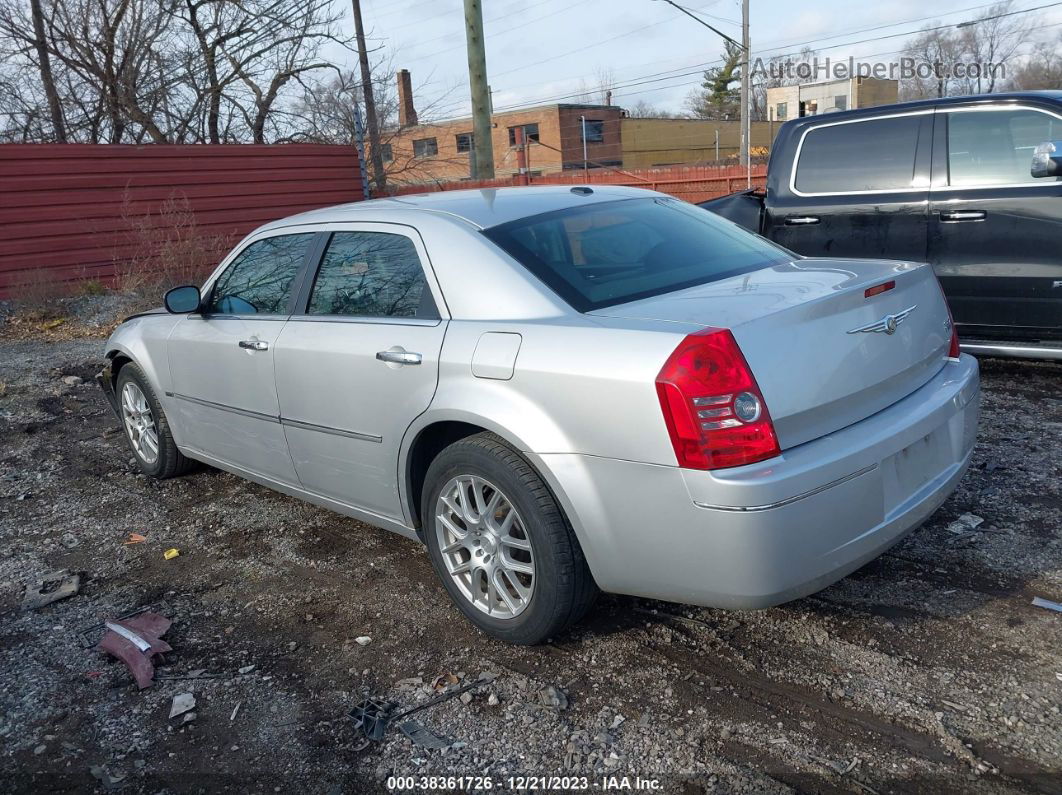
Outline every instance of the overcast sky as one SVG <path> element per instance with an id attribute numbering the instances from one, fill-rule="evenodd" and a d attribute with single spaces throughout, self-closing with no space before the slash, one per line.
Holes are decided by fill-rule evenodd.
<path id="1" fill-rule="evenodd" d="M 627 107 L 643 99 L 663 109 L 679 112 L 704 67 L 719 58 L 724 41 L 662 0 L 483 0 L 489 78 L 495 110 L 547 101 L 578 101 L 564 96 L 598 85 L 601 72 L 610 72 L 618 87 L 612 102 Z M 754 58 L 800 50 L 805 43 L 826 56 L 839 59 L 895 60 L 907 36 L 895 36 L 933 24 L 952 24 L 983 16 L 990 4 L 967 0 L 889 0 L 872 4 L 849 0 L 751 0 L 751 40 Z M 395 68 L 408 68 L 412 73 L 417 110 L 436 119 L 468 114 L 469 105 L 462 0 L 362 0 L 366 28 Z M 736 0 L 677 0 L 716 27 L 740 41 L 740 2 Z M 1057 37 L 1062 21 L 1062 4 L 1028 15 L 1053 25 L 1041 35 Z M 1042 6 L 1049 0 L 1017 0 L 1014 10 Z M 653 82 L 621 87 L 640 80 Z"/>

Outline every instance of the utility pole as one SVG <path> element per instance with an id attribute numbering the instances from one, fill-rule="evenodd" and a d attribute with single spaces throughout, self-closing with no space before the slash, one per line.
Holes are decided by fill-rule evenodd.
<path id="1" fill-rule="evenodd" d="M 382 192 L 386 187 L 386 177 L 384 171 L 378 120 L 373 92 L 372 77 L 369 64 L 363 25 L 360 0 L 352 0 L 353 11 L 365 110 L 366 124 L 371 152 L 373 179 L 376 189 Z"/>
<path id="2" fill-rule="evenodd" d="M 751 187 L 751 74 L 752 64 L 749 33 L 749 0 L 742 0 L 742 39 L 740 43 L 672 0 L 662 0 L 732 44 L 740 48 L 744 56 L 742 68 L 740 92 L 740 163 L 746 167 L 748 187 Z"/>
<path id="3" fill-rule="evenodd" d="M 752 63 L 750 45 L 749 22 L 749 0 L 742 0 L 742 47 L 744 55 L 744 65 L 742 69 L 740 95 L 742 122 L 742 130 L 741 163 L 746 167 L 747 181 L 747 187 L 751 187 L 751 75 Z"/>
<path id="4" fill-rule="evenodd" d="M 492 179 L 495 175 L 492 139 L 491 100 L 487 77 L 481 0 L 464 0 L 467 54 L 473 121 L 473 150 L 474 170 L 473 177 L 477 179 Z"/>

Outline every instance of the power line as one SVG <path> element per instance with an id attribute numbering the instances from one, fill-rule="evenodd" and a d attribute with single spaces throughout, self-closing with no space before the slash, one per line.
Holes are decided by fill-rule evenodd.
<path id="1" fill-rule="evenodd" d="M 924 17 L 904 23 L 898 23 L 866 29 L 859 29 L 843 34 L 838 34 L 780 46 L 776 48 L 756 51 L 760 55 L 773 55 L 777 57 L 783 57 L 787 55 L 799 55 L 802 50 L 797 49 L 786 52 L 777 52 L 788 47 L 798 47 L 802 48 L 821 41 L 826 41 L 847 35 L 851 35 L 901 24 L 908 24 L 912 22 L 923 21 L 932 17 Z M 613 91 L 621 91 L 626 88 L 688 76 L 701 72 L 704 68 L 722 63 L 721 59 L 703 63 L 689 68 L 694 70 L 675 75 L 676 69 L 657 74 L 666 76 L 647 75 L 642 77 L 649 79 L 640 79 L 636 78 L 631 82 L 618 84 L 611 87 Z M 850 42 L 844 42 L 820 49 L 830 50 L 869 42 L 918 34 L 956 27 L 955 23 L 913 30 Z M 530 102 L 534 105 L 544 104 L 580 96 L 585 92 L 577 91 L 569 94 L 543 99 L 537 99 Z M 1062 5 L 1062 2 L 1055 2 L 1013 12 L 1011 14 L 1026 13 Z M 510 110 L 527 106 L 524 104 L 499 107 L 497 110 Z M 986 4 L 973 8 L 983 8 L 992 4 Z M 985 20 L 979 20 L 975 23 Z"/>

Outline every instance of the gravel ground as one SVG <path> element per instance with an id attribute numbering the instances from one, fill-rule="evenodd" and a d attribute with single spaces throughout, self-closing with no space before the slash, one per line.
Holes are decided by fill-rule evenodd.
<path id="1" fill-rule="evenodd" d="M 137 474 L 113 417 L 92 381 L 102 346 L 98 338 L 50 342 L 0 341 L 0 789 L 19 791 L 118 789 L 130 792 L 239 791 L 377 792 L 391 774 L 516 775 L 586 775 L 593 791 L 611 775 L 657 778 L 663 792 L 1058 792 L 1062 781 L 1062 615 L 1030 605 L 1034 595 L 1062 601 L 1062 366 L 985 360 L 982 435 L 971 470 L 950 500 L 918 531 L 883 557 L 818 595 L 760 612 L 728 612 L 605 595 L 576 630 L 540 648 L 513 648 L 480 636 L 450 605 L 419 545 L 209 469 L 159 484 Z M 153 687 L 139 692 L 121 664 L 83 646 L 78 629 L 147 605 L 173 619 L 169 653 Z M 346 715 L 367 694 L 412 706 L 426 701 L 439 674 L 470 681 L 486 672 L 494 681 L 415 715 L 424 726 L 454 741 L 445 751 L 419 748 L 393 728 L 381 743 L 366 744 Z M 85 573 L 81 594 L 34 611 L 19 610 L 24 584 L 60 567 Z M 194 722 L 167 719 L 172 698 L 188 691 L 197 699 Z M 967 512 L 985 520 L 975 530 L 958 533 L 952 523 Z M 144 543 L 123 545 L 130 532 L 147 536 Z"/>

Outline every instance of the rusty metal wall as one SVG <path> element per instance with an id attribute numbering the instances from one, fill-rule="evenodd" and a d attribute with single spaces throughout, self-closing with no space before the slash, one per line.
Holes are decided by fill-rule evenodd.
<path id="1" fill-rule="evenodd" d="M 261 145 L 154 145 L 0 144 L 0 295 L 16 294 L 20 285 L 95 280 L 108 284 L 121 262 L 144 251 L 135 229 L 138 225 L 164 223 L 163 205 L 186 207 L 194 213 L 196 233 L 214 241 L 233 241 L 264 222 L 305 210 L 363 198 L 357 153 L 353 147 L 309 144 Z"/>
<path id="2" fill-rule="evenodd" d="M 541 175 L 530 178 L 530 184 L 539 185 L 564 184 L 580 185 L 607 184 L 644 188 L 659 191 L 694 203 L 746 189 L 747 180 L 746 168 L 736 166 L 675 166 L 646 169 L 591 169 L 587 172 L 578 169 Z M 386 195 L 397 195 L 459 189 L 501 187 L 519 184 L 519 176 L 498 178 L 491 180 L 475 180 L 403 186 L 388 191 Z M 766 183 L 766 164 L 755 164 L 752 168 L 752 187 L 763 189 Z"/>

